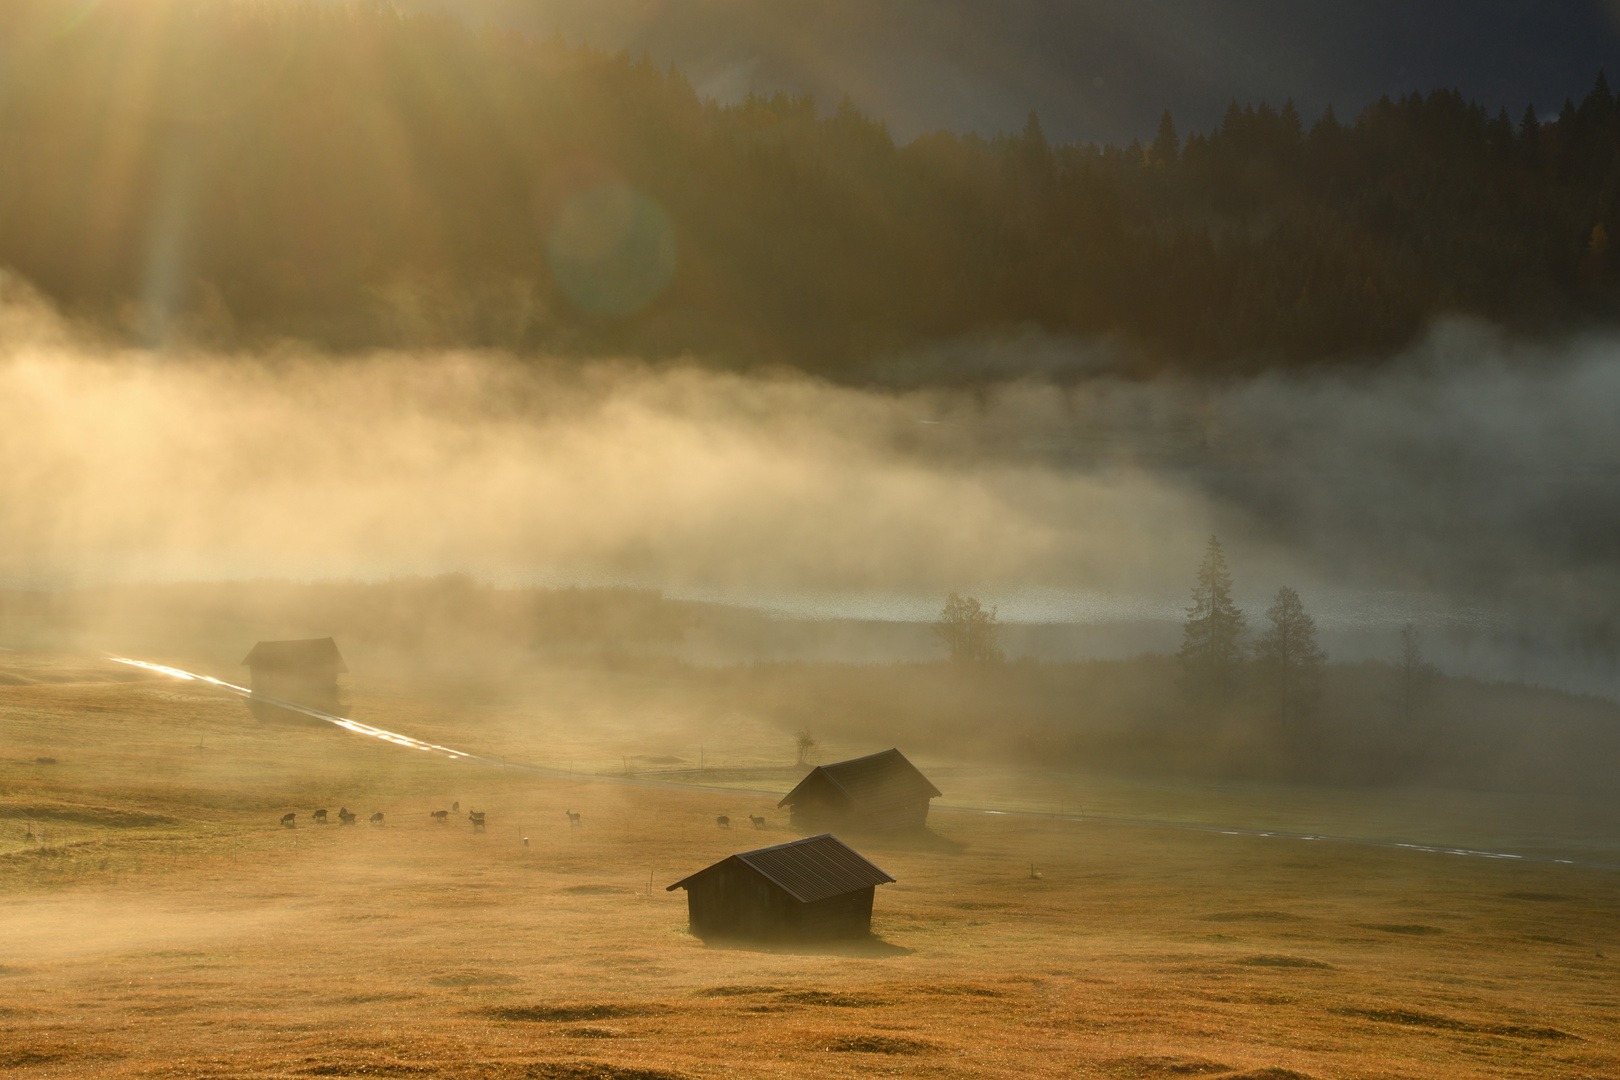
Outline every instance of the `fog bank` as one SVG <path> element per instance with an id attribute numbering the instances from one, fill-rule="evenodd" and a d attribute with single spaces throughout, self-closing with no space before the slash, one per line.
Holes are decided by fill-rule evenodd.
<path id="1" fill-rule="evenodd" d="M 1596 338 L 1558 349 L 1511 344 L 1473 326 L 1440 327 L 1416 353 L 1364 371 L 1231 382 L 1085 380 L 1064 385 L 1022 376 L 977 389 L 850 389 L 796 375 L 742 376 L 698 367 L 609 360 L 577 364 L 454 351 L 331 358 L 288 347 L 266 356 L 174 355 L 106 348 L 80 335 L 12 281 L 0 317 L 0 585 L 25 588 L 146 580 L 382 578 L 458 570 L 510 584 L 629 584 L 811 617 L 924 618 L 947 590 L 981 595 L 1013 621 L 1119 623 L 1174 620 L 1207 535 L 1220 534 L 1252 620 L 1279 584 L 1295 584 L 1328 632 L 1383 634 L 1411 619 L 1444 634 L 1482 637 L 1527 655 L 1605 664 L 1613 651 L 1620 515 L 1611 481 L 1619 458 L 1620 353 Z M 1019 345 L 982 345 L 981 363 L 1017 373 Z"/>

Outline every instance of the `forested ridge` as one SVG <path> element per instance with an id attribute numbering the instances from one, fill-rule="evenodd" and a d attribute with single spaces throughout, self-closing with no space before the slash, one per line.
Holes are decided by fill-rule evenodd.
<path id="1" fill-rule="evenodd" d="M 1469 314 L 1531 332 L 1609 321 L 1620 314 L 1620 287 L 1611 252 L 1620 183 L 1620 110 L 1604 78 L 1547 124 L 1531 109 L 1493 112 L 1449 89 L 1373 103 L 1354 115 L 1302 118 L 1291 105 L 1232 105 L 1218 130 L 1179 138 L 1169 115 L 1147 145 L 1049 144 L 1034 113 L 1022 131 L 989 138 L 940 131 L 897 146 L 879 117 L 783 94 L 728 103 L 702 99 L 680 72 L 638 58 L 365 4 L 326 6 L 182 0 L 105 0 L 97 5 L 17 0 L 0 17 L 0 259 L 69 311 L 135 340 L 249 345 L 291 337 L 335 349 L 434 344 L 585 354 L 695 355 L 737 365 L 787 364 L 839 378 L 861 378 L 874 359 L 961 336 L 1022 331 L 1118 339 L 1133 369 L 1238 370 L 1379 357 L 1412 341 L 1435 317 Z"/>

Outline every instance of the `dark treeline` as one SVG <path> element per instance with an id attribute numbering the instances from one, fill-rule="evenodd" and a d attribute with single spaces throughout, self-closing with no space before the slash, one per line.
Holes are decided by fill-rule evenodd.
<path id="1" fill-rule="evenodd" d="M 726 105 L 700 99 L 683 75 L 640 59 L 366 5 L 16 0 L 0 19 L 0 258 L 68 309 L 138 340 L 189 339 L 244 345 L 291 336 L 335 348 L 428 344 L 492 345 L 523 350 L 681 352 L 858 377 L 871 357 L 952 337 L 1032 326 L 1062 334 L 1118 336 L 1140 364 L 1229 369 L 1371 355 L 1407 344 L 1433 317 L 1469 313 L 1528 330 L 1620 315 L 1620 283 L 1609 253 L 1620 174 L 1620 112 L 1604 79 L 1550 124 L 1490 111 L 1450 90 L 1377 102 L 1350 118 L 1301 118 L 1291 105 L 1232 106 L 1218 130 L 1179 140 L 1169 116 L 1149 146 L 1049 145 L 1034 114 L 1023 131 L 989 138 L 940 132 L 897 147 L 884 125 L 845 102 L 829 115 L 811 98 L 779 95 Z"/>

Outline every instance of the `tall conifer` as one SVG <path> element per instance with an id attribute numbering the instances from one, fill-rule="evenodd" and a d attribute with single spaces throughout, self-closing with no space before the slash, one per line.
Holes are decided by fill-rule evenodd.
<path id="1" fill-rule="evenodd" d="M 1326 656 L 1317 644 L 1314 620 L 1306 612 L 1298 592 L 1291 587 L 1285 586 L 1279 589 L 1266 617 L 1270 625 L 1255 643 L 1255 663 L 1271 699 L 1270 703 L 1278 720 L 1286 727 L 1292 727 L 1314 709 L 1320 692 L 1320 674 Z"/>
<path id="2" fill-rule="evenodd" d="M 1519 126 L 1518 136 L 1521 148 L 1527 159 L 1533 159 L 1539 153 L 1541 136 L 1541 124 L 1537 116 L 1535 108 L 1532 104 L 1527 107 Z"/>
<path id="3" fill-rule="evenodd" d="M 1205 557 L 1199 568 L 1184 628 L 1184 641 L 1178 657 L 1181 673 L 1179 684 L 1188 696 L 1202 703 L 1220 703 L 1230 699 L 1237 687 L 1244 658 L 1245 615 L 1236 606 L 1231 595 L 1232 581 L 1219 540 L 1212 534 L 1207 544 Z"/>
<path id="4" fill-rule="evenodd" d="M 1169 109 L 1163 112 L 1155 139 L 1152 145 L 1154 164 L 1173 165 L 1178 161 L 1180 150 L 1180 140 Z"/>

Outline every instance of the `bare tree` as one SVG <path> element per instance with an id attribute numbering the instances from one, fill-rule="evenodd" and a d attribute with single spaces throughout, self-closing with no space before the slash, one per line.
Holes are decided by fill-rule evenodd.
<path id="1" fill-rule="evenodd" d="M 1205 703 L 1227 701 L 1235 691 L 1244 658 L 1245 616 L 1231 598 L 1232 581 L 1219 540 L 1213 534 L 1208 541 L 1205 557 L 1199 568 L 1184 629 L 1184 641 L 1177 658 L 1182 672 L 1177 684 L 1190 698 Z"/>
<path id="2" fill-rule="evenodd" d="M 1312 713 L 1320 694 L 1321 669 L 1327 657 L 1317 644 L 1314 619 L 1306 613 L 1299 594 L 1292 587 L 1282 586 L 1265 615 L 1271 626 L 1256 640 L 1255 661 L 1260 676 L 1271 695 L 1277 718 L 1287 728 Z"/>
<path id="3" fill-rule="evenodd" d="M 953 592 L 948 597 L 939 619 L 932 627 L 934 633 L 949 650 L 951 661 L 958 663 L 1000 661 L 1004 656 L 996 641 L 999 628 L 996 617 L 996 609 L 984 609 L 978 600 L 972 597 L 963 597 Z"/>
<path id="4" fill-rule="evenodd" d="M 796 765 L 808 765 L 810 753 L 819 745 L 819 740 L 807 729 L 802 729 L 796 733 L 795 739 L 797 752 Z"/>

